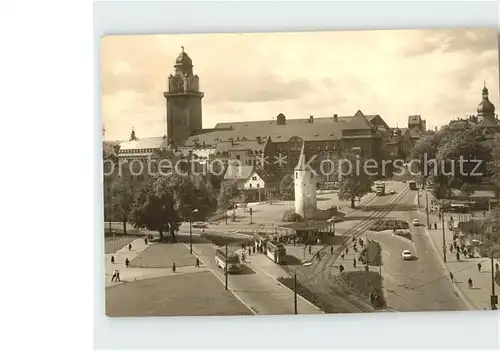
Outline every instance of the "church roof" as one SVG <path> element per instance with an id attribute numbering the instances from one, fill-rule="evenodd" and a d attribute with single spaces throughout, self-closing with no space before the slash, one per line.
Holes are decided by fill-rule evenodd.
<path id="1" fill-rule="evenodd" d="M 192 66 L 192 61 L 188 54 L 184 51 L 184 47 L 182 47 L 182 51 L 181 52 L 176 59 L 176 66 L 179 65 L 188 66 Z"/>
<path id="2" fill-rule="evenodd" d="M 265 141 L 260 142 L 260 143 L 256 140 L 233 140 L 233 143 L 229 140 L 225 140 L 217 143 L 216 147 L 217 151 L 234 151 L 247 150 L 260 151 L 264 151 L 266 145 Z"/>

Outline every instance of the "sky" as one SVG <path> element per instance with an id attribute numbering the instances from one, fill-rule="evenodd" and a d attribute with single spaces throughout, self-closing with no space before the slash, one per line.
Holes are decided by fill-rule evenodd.
<path id="1" fill-rule="evenodd" d="M 133 127 L 138 137 L 163 136 L 166 132 L 166 104 L 163 92 L 167 90 L 167 80 L 182 46 L 193 61 L 194 71 L 200 78 L 200 88 L 205 94 L 203 101 L 203 128 L 213 128 L 217 122 L 270 120 L 282 112 L 288 119 L 314 117 L 350 116 L 360 109 L 365 115 L 378 114 L 391 126 L 407 127 L 408 115 L 420 114 L 426 120 L 428 129 L 443 125 L 450 120 L 476 113 L 485 80 L 490 93 L 490 101 L 499 109 L 499 70 L 498 37 L 496 29 L 449 29 L 445 30 L 400 30 L 308 32 L 295 33 L 149 35 L 105 36 L 101 42 L 102 119 L 105 131 L 104 140 L 127 140 Z"/>

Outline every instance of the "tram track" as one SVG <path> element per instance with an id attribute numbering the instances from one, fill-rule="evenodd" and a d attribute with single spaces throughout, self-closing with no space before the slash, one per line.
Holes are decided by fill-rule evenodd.
<path id="1" fill-rule="evenodd" d="M 329 255 L 330 245 L 326 245 L 318 251 L 320 257 L 319 261 L 315 256 L 310 260 L 312 264 L 307 270 L 297 270 L 298 282 L 305 287 L 315 295 L 327 309 L 327 313 L 344 313 L 369 312 L 373 311 L 373 307 L 368 303 L 357 298 L 336 284 L 333 271 L 338 268 L 333 265 L 348 244 L 353 238 L 358 239 L 372 224 L 376 220 L 385 217 L 408 191 L 407 187 L 395 196 L 390 198 L 389 202 L 373 212 L 342 234 L 345 238 L 341 245 L 336 246 L 333 253 Z M 374 198 L 365 204 L 366 205 L 371 202 Z"/>

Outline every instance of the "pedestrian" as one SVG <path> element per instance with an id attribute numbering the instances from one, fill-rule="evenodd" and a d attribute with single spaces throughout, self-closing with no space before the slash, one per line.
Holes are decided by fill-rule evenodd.
<path id="1" fill-rule="evenodd" d="M 456 259 L 459 260 L 460 260 L 460 254 L 457 250 L 456 255 Z"/>
<path id="2" fill-rule="evenodd" d="M 441 213 L 438 214 L 438 219 L 441 220 Z"/>
<path id="3" fill-rule="evenodd" d="M 330 249 L 332 256 L 333 254 L 333 250 L 334 252 L 333 244 L 331 247 L 331 251 Z"/>
<path id="4" fill-rule="evenodd" d="M 309 254 L 313 253 L 312 252 L 312 248 L 310 244 L 309 246 Z"/>
<path id="5" fill-rule="evenodd" d="M 251 256 L 251 249 L 252 248 L 248 247 L 248 256 Z"/>
<path id="6" fill-rule="evenodd" d="M 145 246 L 146 245 L 148 244 L 148 240 L 146 236 L 144 239 Z"/>
<path id="7" fill-rule="evenodd" d="M 486 217 L 486 211 L 484 211 L 483 214 L 484 217 Z"/>
<path id="8" fill-rule="evenodd" d="M 356 258 L 353 258 L 353 267 L 356 268 L 356 264 L 357 262 Z"/>
<path id="9" fill-rule="evenodd" d="M 119 272 L 115 269 L 113 272 L 111 280 L 111 282 L 115 281 L 117 277 L 117 272 Z"/>
<path id="10" fill-rule="evenodd" d="M 471 278 L 470 279 L 469 277 L 468 282 L 469 289 L 472 289 L 473 287 L 473 282 Z"/>
<path id="11" fill-rule="evenodd" d="M 242 252 L 242 262 L 245 262 L 245 254 L 246 253 Z"/>
<path id="12" fill-rule="evenodd" d="M 354 252 L 357 253 L 358 252 L 356 244 L 353 248 Z"/>
<path id="13" fill-rule="evenodd" d="M 253 254 L 255 254 L 255 246 L 252 247 Z"/>
<path id="14" fill-rule="evenodd" d="M 496 263 L 495 264 L 495 269 L 498 271 L 500 268 L 500 266 L 498 262 Z"/>
<path id="15" fill-rule="evenodd" d="M 120 278 L 120 274 L 119 270 L 116 270 L 116 280 L 114 281 L 121 282 Z"/>
<path id="16" fill-rule="evenodd" d="M 341 260 L 344 260 L 344 253 L 342 253 L 341 256 Z"/>
<path id="17" fill-rule="evenodd" d="M 453 246 L 451 243 L 449 249 L 452 254 L 453 251 Z"/>
<path id="18" fill-rule="evenodd" d="M 437 223 L 434 223 L 434 229 L 437 230 Z"/>
<path id="19" fill-rule="evenodd" d="M 341 263 L 339 266 L 339 270 L 341 274 L 344 270 L 344 267 Z"/>
<path id="20" fill-rule="evenodd" d="M 477 265 L 479 273 L 480 272 L 481 272 L 482 265 L 480 264 L 482 263 L 478 263 Z"/>
<path id="21" fill-rule="evenodd" d="M 454 276 L 452 272 L 449 273 L 449 274 L 451 282 L 453 283 L 454 281 Z"/>
<path id="22" fill-rule="evenodd" d="M 196 258 L 195 268 L 196 267 L 200 267 L 200 263 L 199 258 Z"/>
<path id="23" fill-rule="evenodd" d="M 128 247 L 129 250 L 133 249 L 132 248 L 132 244 L 129 244 Z"/>
<path id="24" fill-rule="evenodd" d="M 129 260 L 127 257 L 125 260 L 125 264 L 128 269 L 129 266 Z"/>
<path id="25" fill-rule="evenodd" d="M 319 262 L 321 259 L 320 252 L 318 251 L 316 255 Z"/>
<path id="26" fill-rule="evenodd" d="M 175 262 L 173 262 L 172 269 L 173 273 L 177 272 L 176 271 L 176 266 Z"/>
<path id="27" fill-rule="evenodd" d="M 115 259 L 114 256 L 111 256 L 111 263 L 114 264 L 115 263 Z"/>
<path id="28" fill-rule="evenodd" d="M 346 247 L 345 252 L 346 256 L 347 255 L 349 251 L 348 247 Z"/>
<path id="29" fill-rule="evenodd" d="M 321 243 L 320 239 L 318 237 L 317 241 L 317 245 L 320 245 Z"/>

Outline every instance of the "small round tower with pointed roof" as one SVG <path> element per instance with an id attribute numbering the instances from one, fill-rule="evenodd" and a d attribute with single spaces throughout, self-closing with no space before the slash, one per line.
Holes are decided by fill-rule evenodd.
<path id="1" fill-rule="evenodd" d="M 295 208 L 295 212 L 307 220 L 312 219 L 317 208 L 316 189 L 316 178 L 315 173 L 306 162 L 305 151 L 305 143 L 303 143 L 298 163 L 294 171 Z"/>

